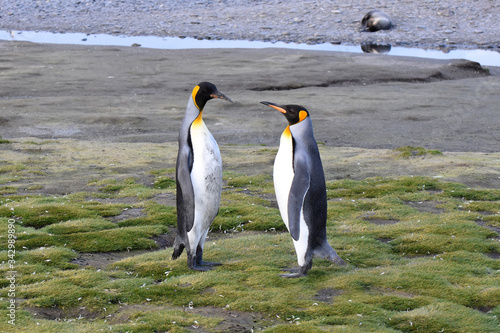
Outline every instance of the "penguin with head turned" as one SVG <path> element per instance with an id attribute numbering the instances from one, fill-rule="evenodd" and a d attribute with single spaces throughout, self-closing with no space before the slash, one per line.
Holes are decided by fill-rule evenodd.
<path id="1" fill-rule="evenodd" d="M 193 90 L 189 98 L 184 118 L 179 131 L 179 147 L 176 166 L 177 204 L 177 232 L 173 248 L 172 259 L 177 259 L 186 247 L 188 267 L 194 270 L 208 270 L 219 263 L 204 262 L 202 258 L 205 240 L 209 229 L 218 212 L 222 188 L 222 164 L 220 152 L 217 143 L 205 124 L 202 118 L 203 109 L 208 101 L 214 98 L 223 99 L 232 102 L 228 97 L 218 91 L 214 84 L 207 82 L 201 82 Z"/>
<path id="2" fill-rule="evenodd" d="M 281 135 L 279 149 L 274 162 L 273 178 L 276 196 L 281 216 L 293 240 L 298 262 L 299 268 L 288 270 L 292 273 L 280 275 L 284 277 L 298 277 L 305 276 L 312 266 L 313 257 L 325 258 L 338 265 L 345 265 L 345 263 L 337 254 L 327 241 L 326 227 L 327 213 L 327 199 L 324 172 L 318 148 L 313 133 L 312 123 L 308 112 L 304 107 L 297 105 L 280 105 L 268 102 L 260 102 L 283 113 L 289 124 Z"/>

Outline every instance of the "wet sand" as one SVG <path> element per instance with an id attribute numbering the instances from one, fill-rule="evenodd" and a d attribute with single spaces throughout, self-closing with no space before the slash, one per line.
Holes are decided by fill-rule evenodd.
<path id="1" fill-rule="evenodd" d="M 200 81 L 210 81 L 234 100 L 234 104 L 213 101 L 206 106 L 205 120 L 221 144 L 251 144 L 276 145 L 283 119 L 258 102 L 263 100 L 304 105 L 311 113 L 317 140 L 336 147 L 393 148 L 409 145 L 444 151 L 465 151 L 491 152 L 498 151 L 500 125 L 498 114 L 500 77 L 489 75 L 489 71 L 478 64 L 462 60 L 436 60 L 368 54 L 357 54 L 275 49 L 249 50 L 158 50 L 124 47 L 96 47 L 34 44 L 18 42 L 0 42 L 2 77 L 0 92 L 0 134 L 5 138 L 32 136 L 42 138 L 69 138 L 126 142 L 175 142 L 178 128 L 190 91 Z"/>
<path id="2" fill-rule="evenodd" d="M 245 161 L 255 147 L 276 148 L 286 123 L 280 114 L 260 104 L 262 100 L 303 105 L 311 112 L 316 139 L 320 144 L 328 179 L 398 176 L 405 174 L 440 175 L 461 165 L 463 171 L 450 173 L 445 179 L 461 181 L 472 186 L 500 187 L 500 167 L 496 166 L 500 128 L 498 113 L 500 78 L 478 64 L 462 60 L 434 60 L 371 54 L 357 54 L 276 49 L 247 50 L 243 49 L 179 50 L 159 50 L 125 47 L 46 45 L 23 42 L 0 42 L 0 64 L 2 75 L 0 83 L 0 135 L 15 142 L 50 139 L 61 140 L 61 145 L 50 150 L 61 155 L 69 154 L 78 146 L 86 147 L 90 155 L 95 153 L 92 147 L 107 146 L 107 155 L 117 164 L 138 158 L 149 143 L 155 155 L 149 163 L 150 167 L 173 167 L 178 129 L 191 89 L 200 81 L 211 81 L 236 103 L 213 100 L 205 107 L 204 120 L 223 149 L 226 169 L 252 174 L 270 172 L 272 160 Z M 443 159 L 421 160 L 415 165 L 395 161 L 389 150 L 403 146 L 420 146 L 445 152 Z M 82 189 L 95 170 L 81 164 L 77 172 L 65 174 L 67 185 L 61 188 L 43 183 L 48 192 L 67 193 Z M 17 148 L 2 145 L 2 160 L 10 164 L 8 150 Z M 140 167 L 126 172 L 131 177 L 141 173 Z M 59 173 L 53 180 L 58 184 L 62 183 Z M 123 150 L 140 149 L 123 155 Z"/>

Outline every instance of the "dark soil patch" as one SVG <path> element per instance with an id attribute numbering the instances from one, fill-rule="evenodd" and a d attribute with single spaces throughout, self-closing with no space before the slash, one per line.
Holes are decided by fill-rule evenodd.
<path id="1" fill-rule="evenodd" d="M 122 211 L 122 213 L 116 216 L 113 216 L 109 218 L 111 221 L 116 222 L 142 217 L 143 217 L 147 216 L 144 213 L 142 208 L 127 208 Z"/>
<path id="2" fill-rule="evenodd" d="M 498 227 L 487 224 L 485 221 L 481 220 L 475 220 L 475 223 L 490 230 L 495 232 L 498 235 L 500 235 L 500 228 Z"/>
<path id="3" fill-rule="evenodd" d="M 158 246 L 160 250 L 165 248 L 172 247 L 173 245 L 176 233 L 174 229 L 166 233 L 152 238 Z"/>
<path id="4" fill-rule="evenodd" d="M 222 319 L 216 327 L 210 332 L 254 332 L 276 324 L 275 320 L 271 321 L 268 317 L 264 317 L 262 314 L 251 312 L 245 312 L 230 310 L 224 308 L 200 307 L 201 308 L 186 309 L 186 312 L 193 313 L 207 317 L 213 317 Z M 196 328 L 194 331 L 199 332 Z"/>
<path id="5" fill-rule="evenodd" d="M 270 319 L 259 313 L 251 312 L 245 312 L 230 310 L 225 308 L 205 307 L 196 307 L 194 308 L 184 308 L 185 313 L 191 313 L 211 318 L 220 318 L 220 321 L 216 327 L 210 330 L 210 332 L 250 332 L 257 331 L 276 324 L 276 320 Z M 175 307 L 151 305 L 147 304 L 133 304 L 123 306 L 108 318 L 110 322 L 114 324 L 121 323 L 127 323 L 135 313 L 142 312 L 169 310 L 180 309 Z M 193 322 L 193 326 L 185 328 L 191 331 L 198 332 L 208 332 L 201 327 L 197 326 Z"/>
<path id="6" fill-rule="evenodd" d="M 400 222 L 400 220 L 394 219 L 388 219 L 370 218 L 365 218 L 365 220 L 371 223 L 378 225 L 391 225 Z"/>
<path id="7" fill-rule="evenodd" d="M 24 307 L 23 309 L 29 312 L 36 318 L 50 320 L 78 319 L 94 319 L 99 317 L 100 313 L 96 312 L 92 312 L 84 308 L 76 307 L 74 308 L 64 309 L 57 307 L 44 308 L 36 307 Z"/>
<path id="8" fill-rule="evenodd" d="M 320 289 L 316 294 L 314 299 L 321 302 L 332 303 L 335 297 L 340 295 L 344 292 L 341 290 L 334 289 L 328 288 L 324 288 L 326 289 Z"/>
<path id="9" fill-rule="evenodd" d="M 176 206 L 176 195 L 172 193 L 163 193 L 161 194 L 157 195 L 152 199 L 158 204 L 168 206 Z"/>
<path id="10" fill-rule="evenodd" d="M 392 238 L 377 238 L 375 239 L 383 243 L 388 244 L 391 240 L 392 242 Z"/>
<path id="11" fill-rule="evenodd" d="M 494 308 L 487 306 L 483 306 L 481 307 L 474 307 L 474 309 L 484 313 L 488 313 Z"/>
<path id="12" fill-rule="evenodd" d="M 493 253 L 488 253 L 486 254 L 489 258 L 498 260 L 499 258 L 500 260 L 500 253 L 496 252 L 491 252 Z"/>
<path id="13" fill-rule="evenodd" d="M 74 263 L 80 265 L 80 267 L 84 267 L 91 266 L 97 269 L 106 269 L 108 265 L 126 258 L 146 253 L 152 251 L 148 250 L 135 250 L 131 251 L 118 251 L 114 252 L 94 253 L 80 253 L 78 258 L 72 260 L 71 263 Z"/>
<path id="14" fill-rule="evenodd" d="M 156 236 L 152 238 L 158 246 L 158 249 L 144 250 L 118 251 L 109 252 L 93 253 L 80 253 L 78 257 L 70 262 L 80 265 L 80 267 L 84 267 L 91 266 L 97 269 L 106 269 L 108 265 L 129 257 L 139 255 L 150 252 L 161 250 L 173 246 L 175 236 L 175 232 L 169 232 L 162 235 Z"/>

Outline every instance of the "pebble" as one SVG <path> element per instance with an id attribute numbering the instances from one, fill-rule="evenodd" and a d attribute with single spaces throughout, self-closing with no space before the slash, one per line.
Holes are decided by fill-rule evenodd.
<path id="1" fill-rule="evenodd" d="M 362 0 L 352 0 L 347 3 L 336 3 L 332 1 L 310 0 L 306 2 L 286 2 L 278 0 L 186 1 L 171 1 L 159 3 L 155 0 L 132 0 L 110 1 L 78 0 L 71 2 L 64 0 L 37 1 L 27 0 L 3 1 L 0 25 L 0 30 L 37 31 L 35 30 L 132 35 L 148 34 L 160 36 L 181 36 L 202 38 L 264 40 L 316 43 L 331 42 L 355 45 L 376 40 L 386 44 L 437 48 L 443 41 L 443 35 L 452 35 L 456 46 L 467 48 L 487 48 L 500 49 L 496 20 L 500 15 L 500 7 L 492 0 L 443 0 L 439 1 L 387 0 L 377 7 Z M 360 20 L 371 9 L 380 9 L 390 16 L 395 26 L 392 30 L 373 33 L 360 32 Z M 120 22 L 120 27 L 110 22 Z"/>

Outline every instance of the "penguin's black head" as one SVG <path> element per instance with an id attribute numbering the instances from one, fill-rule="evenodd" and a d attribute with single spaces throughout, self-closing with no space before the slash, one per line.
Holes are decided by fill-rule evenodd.
<path id="1" fill-rule="evenodd" d="M 218 91 L 215 85 L 209 82 L 200 82 L 193 90 L 192 95 L 196 105 L 200 111 L 204 108 L 205 104 L 210 100 L 214 98 L 218 98 L 226 100 L 232 102 L 228 97 Z"/>
<path id="2" fill-rule="evenodd" d="M 289 123 L 289 125 L 293 125 L 300 122 L 305 119 L 309 116 L 309 112 L 302 106 L 298 105 L 279 105 L 274 103 L 268 102 L 263 101 L 262 104 L 269 106 L 279 111 L 284 114 Z"/>

